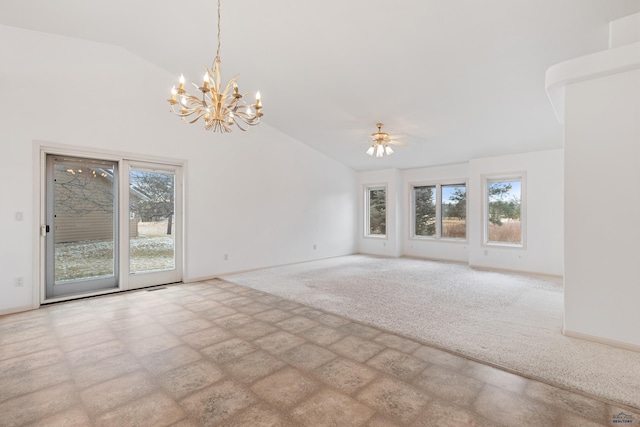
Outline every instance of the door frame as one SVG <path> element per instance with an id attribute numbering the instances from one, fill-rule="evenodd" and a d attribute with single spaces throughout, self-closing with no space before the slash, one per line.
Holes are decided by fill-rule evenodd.
<path id="1" fill-rule="evenodd" d="M 129 221 L 119 221 L 118 230 L 119 239 L 123 248 L 120 252 L 120 265 L 117 288 L 55 298 L 46 299 L 46 236 L 45 227 L 47 223 L 46 210 L 46 161 L 47 155 L 55 155 L 114 161 L 118 163 L 119 183 L 128 182 L 129 163 L 138 164 L 155 164 L 168 166 L 176 168 L 176 188 L 180 187 L 177 193 L 181 195 L 176 201 L 175 209 L 180 212 L 175 221 L 176 230 L 180 229 L 181 235 L 176 234 L 176 258 L 177 282 L 184 280 L 185 275 L 184 260 L 185 236 L 185 188 L 186 160 L 143 155 L 124 152 L 107 151 L 40 141 L 34 141 L 34 169 L 36 173 L 34 177 L 34 204 L 36 211 L 34 217 L 34 248 L 38 248 L 34 253 L 34 279 L 32 306 L 37 309 L 41 304 L 57 302 L 119 292 L 146 286 L 154 286 L 154 284 L 139 285 L 132 289 L 129 284 L 128 245 L 129 240 L 128 231 Z M 128 218 L 128 191 L 120 191 L 118 203 L 120 216 L 126 211 L 126 218 Z"/>

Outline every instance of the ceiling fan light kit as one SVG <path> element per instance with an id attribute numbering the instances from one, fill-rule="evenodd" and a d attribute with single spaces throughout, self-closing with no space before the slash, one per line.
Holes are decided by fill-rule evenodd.
<path id="1" fill-rule="evenodd" d="M 385 155 L 389 156 L 394 153 L 389 144 L 404 145 L 406 144 L 396 140 L 387 133 L 381 130 L 383 123 L 376 123 L 378 130 L 370 135 L 374 142 L 371 145 L 366 152 L 369 156 L 382 157 Z"/>
<path id="2" fill-rule="evenodd" d="M 240 93 L 237 83 L 237 73 L 224 88 L 221 84 L 220 59 L 220 0 L 217 1 L 217 20 L 218 26 L 217 37 L 218 41 L 216 57 L 211 70 L 205 66 L 202 86 L 192 83 L 198 91 L 197 95 L 190 95 L 184 88 L 185 81 L 184 76 L 180 77 L 178 87 L 173 86 L 169 101 L 171 107 L 171 111 L 186 122 L 188 117 L 195 117 L 188 122 L 194 123 L 203 117 L 205 129 L 221 132 L 231 132 L 233 124 L 243 131 L 246 131 L 242 124 L 251 126 L 258 125 L 263 114 L 260 92 L 256 92 L 255 103 L 247 105 L 243 98 L 250 93 Z"/>

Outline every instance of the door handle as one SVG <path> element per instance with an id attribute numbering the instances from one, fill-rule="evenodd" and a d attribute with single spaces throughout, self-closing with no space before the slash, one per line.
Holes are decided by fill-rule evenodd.
<path id="1" fill-rule="evenodd" d="M 47 236 L 45 235 L 50 232 L 50 226 L 48 225 L 42 225 L 41 228 L 41 236 L 43 237 Z"/>

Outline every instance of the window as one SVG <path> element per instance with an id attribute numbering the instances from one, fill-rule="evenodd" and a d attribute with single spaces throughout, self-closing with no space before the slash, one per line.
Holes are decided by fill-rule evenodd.
<path id="1" fill-rule="evenodd" d="M 455 185 L 441 185 L 441 191 L 442 211 L 441 218 L 441 234 L 442 238 L 466 239 L 466 185 L 460 184 Z"/>
<path id="2" fill-rule="evenodd" d="M 436 186 L 419 186 L 413 188 L 415 228 L 414 228 L 416 236 L 426 236 L 430 237 L 436 235 Z"/>
<path id="3" fill-rule="evenodd" d="M 365 234 L 368 236 L 373 236 L 386 237 L 386 187 L 382 186 L 377 186 L 375 187 L 366 187 L 366 225 Z"/>
<path id="4" fill-rule="evenodd" d="M 521 246 L 523 242 L 523 176 L 511 176 L 513 177 L 489 178 L 485 178 L 485 244 L 497 244 Z"/>
<path id="5" fill-rule="evenodd" d="M 426 237 L 440 239 L 466 239 L 466 184 L 437 184 L 433 185 L 412 185 L 412 238 L 418 238 Z"/>

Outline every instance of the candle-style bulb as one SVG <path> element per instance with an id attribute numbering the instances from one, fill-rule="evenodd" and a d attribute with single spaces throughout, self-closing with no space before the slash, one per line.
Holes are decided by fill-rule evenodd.
<path id="1" fill-rule="evenodd" d="M 182 73 L 179 79 L 179 89 L 184 89 L 185 78 L 184 77 Z"/>

